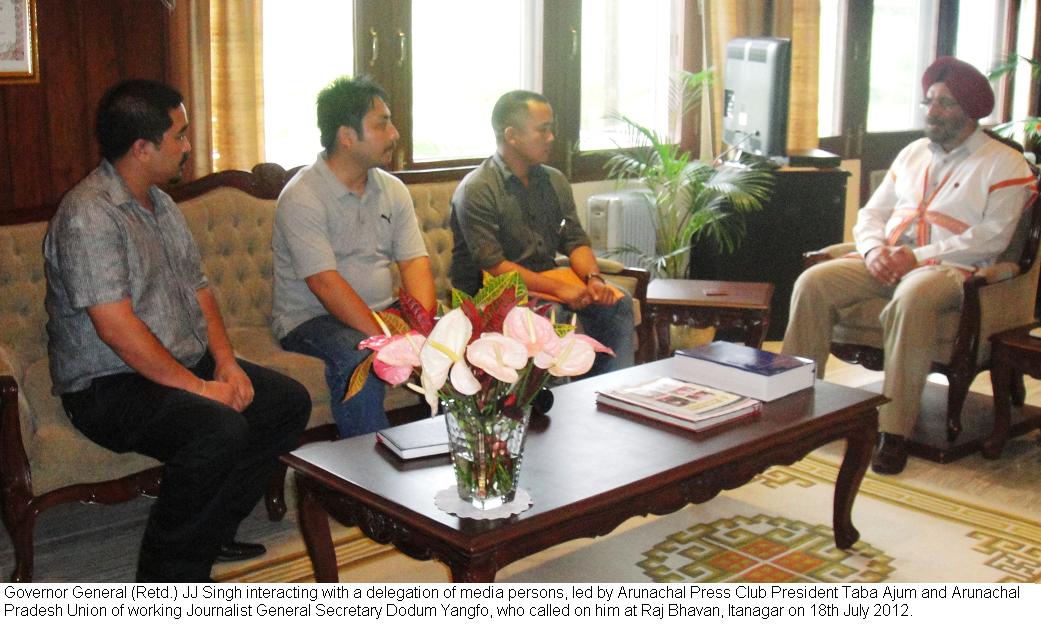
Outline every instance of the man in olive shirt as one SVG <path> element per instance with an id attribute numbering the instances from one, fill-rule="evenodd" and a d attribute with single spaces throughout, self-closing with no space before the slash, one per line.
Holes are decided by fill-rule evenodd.
<path id="1" fill-rule="evenodd" d="M 577 217 L 571 188 L 562 172 L 546 165 L 554 139 L 554 112 L 544 95 L 520 90 L 502 95 L 493 109 L 492 122 L 498 152 L 465 177 L 453 195 L 451 223 L 455 243 L 450 274 L 454 287 L 472 294 L 480 288 L 483 271 L 496 275 L 517 270 L 529 290 L 551 295 L 562 304 L 559 314 L 566 319 L 574 311 L 584 332 L 613 349 L 616 355 L 598 354 L 590 374 L 600 374 L 632 365 L 634 322 L 631 296 L 619 296 L 602 278 L 588 238 Z M 566 283 L 540 274 L 555 267 L 556 252 L 567 255 L 572 269 L 585 286 Z"/>

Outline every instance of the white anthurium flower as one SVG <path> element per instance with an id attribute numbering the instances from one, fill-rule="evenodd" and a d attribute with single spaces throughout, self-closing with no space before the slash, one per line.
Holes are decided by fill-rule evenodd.
<path id="1" fill-rule="evenodd" d="M 505 383 L 516 383 L 519 377 L 517 370 L 524 368 L 527 364 L 528 357 L 527 350 L 523 344 L 511 338 L 499 333 L 483 333 L 481 337 L 470 344 L 466 350 L 466 357 L 471 364 L 483 370 L 498 380 Z"/>
<path id="2" fill-rule="evenodd" d="M 480 389 L 480 384 L 467 366 L 464 356 L 467 343 L 472 333 L 472 325 L 461 309 L 455 309 L 445 314 L 433 328 L 418 356 L 422 367 L 421 380 L 425 398 L 435 414 L 437 405 L 437 393 L 450 377 L 452 386 L 462 395 L 475 395 Z"/>

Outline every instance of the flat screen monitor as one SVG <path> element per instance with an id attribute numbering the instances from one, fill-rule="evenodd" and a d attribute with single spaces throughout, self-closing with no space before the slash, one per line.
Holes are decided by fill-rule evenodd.
<path id="1" fill-rule="evenodd" d="M 789 103 L 791 40 L 786 38 L 762 37 L 743 37 L 731 40 L 727 45 L 723 74 L 724 92 L 723 117 L 723 141 L 730 147 L 765 157 L 785 156 L 787 152 L 787 127 Z"/>

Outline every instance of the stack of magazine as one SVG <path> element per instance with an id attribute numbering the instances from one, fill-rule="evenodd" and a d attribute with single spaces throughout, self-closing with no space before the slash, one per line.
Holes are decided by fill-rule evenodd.
<path id="1" fill-rule="evenodd" d="M 654 420 L 674 425 L 696 433 L 719 427 L 734 421 L 756 415 L 761 411 L 762 403 L 758 400 L 693 383 L 667 377 L 662 377 L 643 384 L 598 392 L 597 397 L 598 405 L 638 417 Z"/>

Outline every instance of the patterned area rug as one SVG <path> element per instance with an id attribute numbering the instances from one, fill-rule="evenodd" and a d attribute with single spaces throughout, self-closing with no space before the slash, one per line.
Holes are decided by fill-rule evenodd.
<path id="1" fill-rule="evenodd" d="M 742 488 L 722 494 L 710 502 L 640 524 L 620 534 L 591 543 L 503 578 L 513 581 L 534 582 L 674 582 L 681 581 L 714 582 L 1041 582 L 1041 522 L 984 508 L 873 475 L 866 477 L 854 506 L 853 520 L 862 538 L 849 552 L 836 549 L 830 524 L 835 465 L 822 457 L 812 456 L 792 466 L 773 468 Z"/>

